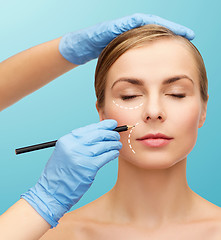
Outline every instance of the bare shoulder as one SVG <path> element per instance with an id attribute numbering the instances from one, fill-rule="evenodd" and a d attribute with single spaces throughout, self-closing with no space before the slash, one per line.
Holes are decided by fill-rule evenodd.
<path id="1" fill-rule="evenodd" d="M 215 223 L 216 221 L 215 226 L 215 231 L 217 239 L 217 240 L 220 239 L 221 239 L 221 207 L 218 207 L 218 205 L 216 210 L 217 214 L 215 218 Z"/>
<path id="2" fill-rule="evenodd" d="M 221 207 L 220 207 L 216 205 L 204 198 L 194 192 L 192 193 L 196 196 L 194 198 L 195 204 L 194 206 L 196 215 L 199 219 L 204 220 L 209 219 L 219 221 L 221 220 Z"/>
<path id="3" fill-rule="evenodd" d="M 201 239 L 207 239 L 216 240 L 221 239 L 221 207 L 220 207 L 216 205 L 194 192 L 193 192 L 195 197 L 194 198 L 195 203 L 194 208 L 193 214 L 191 219 L 188 223 L 187 221 L 187 226 L 191 229 L 190 234 L 194 229 L 198 229 L 201 235 Z"/>
<path id="4" fill-rule="evenodd" d="M 99 209 L 97 208 L 99 199 L 97 199 L 97 200 L 75 210 L 65 214 L 60 220 L 58 225 L 54 228 L 49 230 L 44 234 L 40 240 L 62 240 L 66 239 L 77 240 L 79 239 L 84 240 L 90 239 L 92 229 L 91 224 L 97 221 L 95 220 L 99 218 Z"/>
<path id="5" fill-rule="evenodd" d="M 211 235 L 211 240 L 220 240 L 221 238 L 221 208 L 217 206 L 215 214 L 213 219 L 211 219 L 211 224 L 209 230 L 210 230 L 209 232 Z"/>
<path id="6" fill-rule="evenodd" d="M 204 207 L 205 212 L 208 216 L 207 220 L 206 218 L 205 221 L 205 229 L 209 230 L 208 231 L 208 236 L 212 237 L 210 239 L 218 240 L 221 239 L 221 207 L 218 206 L 206 200 L 207 202 L 207 207 Z"/>

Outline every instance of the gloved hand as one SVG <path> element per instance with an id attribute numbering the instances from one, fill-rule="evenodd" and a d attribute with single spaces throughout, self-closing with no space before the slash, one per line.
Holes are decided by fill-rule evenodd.
<path id="1" fill-rule="evenodd" d="M 175 34 L 183 36 L 190 40 L 192 40 L 195 36 L 194 32 L 190 29 L 183 26 L 175 23 L 154 15 L 137 13 L 135 14 L 111 21 L 104 22 L 88 28 L 79 31 L 68 33 L 61 38 L 59 46 L 59 50 L 63 57 L 69 61 L 73 63 L 78 65 L 83 64 L 89 61 L 98 57 L 101 52 L 106 46 L 110 42 L 119 35 L 128 30 L 148 24 L 155 24 L 163 26 L 173 31 Z"/>
<path id="2" fill-rule="evenodd" d="M 75 204 L 78 202 L 83 195 L 89 188 L 93 182 L 97 172 L 100 168 L 110 161 L 118 157 L 122 144 L 120 141 L 120 136 L 118 132 L 112 130 L 117 126 L 117 122 L 111 119 L 107 119 L 98 123 L 89 125 L 75 130 L 59 139 L 51 156 L 45 167 L 41 176 L 35 186 L 29 189 L 26 193 L 21 195 L 21 198 L 25 199 L 53 228 L 58 224 L 58 220 Z"/>

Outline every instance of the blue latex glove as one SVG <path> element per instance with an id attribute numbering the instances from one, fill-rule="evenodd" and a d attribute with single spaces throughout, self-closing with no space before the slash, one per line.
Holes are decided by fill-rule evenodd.
<path id="1" fill-rule="evenodd" d="M 60 138 L 56 143 L 55 149 L 46 165 L 40 178 L 35 186 L 29 189 L 26 193 L 21 195 L 21 198 L 25 199 L 53 228 L 58 224 L 58 220 L 75 204 L 78 202 L 83 195 L 89 188 L 93 182 L 97 172 L 100 168 L 110 161 L 118 157 L 122 144 L 120 141 L 120 136 L 118 132 L 112 131 L 117 125 L 117 121 L 109 119 L 74 130 L 70 133 Z"/>
<path id="2" fill-rule="evenodd" d="M 111 21 L 101 23 L 91 27 L 79 31 L 68 33 L 62 37 L 59 46 L 59 50 L 63 57 L 69 61 L 73 63 L 78 65 L 83 64 L 93 59 L 97 58 L 103 49 L 115 38 L 119 35 L 128 30 L 148 24 L 155 24 L 163 26 L 173 31 L 175 34 L 183 36 L 190 40 L 192 40 L 195 36 L 194 32 L 190 29 L 183 26 L 175 23 L 154 15 L 137 13 L 135 14 Z"/>

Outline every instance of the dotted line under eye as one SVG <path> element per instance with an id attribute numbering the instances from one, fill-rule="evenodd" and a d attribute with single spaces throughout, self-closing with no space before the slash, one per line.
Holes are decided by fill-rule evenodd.
<path id="1" fill-rule="evenodd" d="M 143 103 L 140 104 L 140 105 L 133 107 L 124 107 L 118 104 L 113 100 L 113 103 L 117 106 L 121 108 L 131 110 L 132 109 L 136 109 L 143 105 Z"/>
<path id="2" fill-rule="evenodd" d="M 135 155 L 135 152 L 132 147 L 130 138 L 133 130 L 133 127 L 130 131 L 128 138 L 128 143 L 131 150 Z M 140 123 L 136 123 L 135 126 L 136 126 Z"/>

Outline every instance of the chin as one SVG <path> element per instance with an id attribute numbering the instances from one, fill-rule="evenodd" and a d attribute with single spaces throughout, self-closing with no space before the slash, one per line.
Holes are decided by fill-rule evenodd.
<path id="1" fill-rule="evenodd" d="M 123 154 L 123 153 L 119 155 L 118 159 L 119 161 L 123 161 L 132 165 L 135 167 L 148 170 L 159 169 L 167 169 L 173 166 L 186 158 L 180 158 L 178 159 L 167 155 L 163 154 L 163 158 L 162 155 L 162 153 L 154 154 L 148 154 L 148 157 L 144 152 L 143 154 L 139 153 L 131 154 Z"/>

